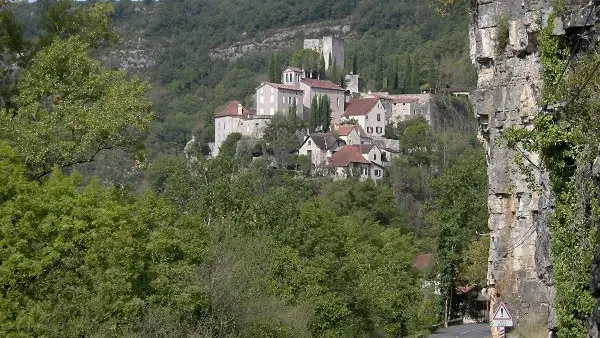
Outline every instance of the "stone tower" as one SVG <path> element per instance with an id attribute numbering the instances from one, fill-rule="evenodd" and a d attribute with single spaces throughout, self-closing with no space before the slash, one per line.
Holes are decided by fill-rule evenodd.
<path id="1" fill-rule="evenodd" d="M 328 36 L 321 39 L 304 39 L 304 48 L 316 50 L 322 54 L 325 60 L 325 69 L 327 70 L 334 59 L 339 69 L 344 69 L 344 39 L 330 36 Z"/>

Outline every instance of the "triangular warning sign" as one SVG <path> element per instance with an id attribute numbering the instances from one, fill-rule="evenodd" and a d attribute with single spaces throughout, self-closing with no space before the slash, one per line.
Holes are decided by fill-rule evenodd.
<path id="1" fill-rule="evenodd" d="M 512 327 L 513 325 L 513 320 L 506 306 L 502 301 L 499 306 L 496 310 L 492 320 L 492 326 L 507 327 Z"/>

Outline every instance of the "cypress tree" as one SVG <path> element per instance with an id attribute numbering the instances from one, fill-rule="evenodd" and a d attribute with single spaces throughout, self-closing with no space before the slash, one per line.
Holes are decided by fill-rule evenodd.
<path id="1" fill-rule="evenodd" d="M 331 114 L 330 99 L 327 95 L 323 95 L 325 96 L 322 96 L 319 103 L 320 107 L 319 107 L 321 112 L 320 114 L 322 130 L 324 132 L 330 131 L 329 130 L 331 119 Z"/>
<path id="2" fill-rule="evenodd" d="M 319 112 L 319 100 L 317 95 L 316 95 L 312 97 L 311 103 L 309 121 L 309 130 L 311 133 L 316 131 L 317 126 L 320 122 L 318 118 Z"/>
<path id="3" fill-rule="evenodd" d="M 332 65 L 331 68 L 329 79 L 333 81 L 333 82 L 337 82 L 338 76 L 338 71 L 337 62 L 338 61 L 334 60 Z"/>
<path id="4" fill-rule="evenodd" d="M 358 74 L 357 53 L 356 55 L 356 51 L 353 55 L 352 68 L 353 75 L 354 74 Z"/>
<path id="5" fill-rule="evenodd" d="M 321 55 L 318 68 L 319 75 L 318 78 L 320 79 L 324 79 L 325 77 L 325 60 L 323 55 L 321 53 Z"/>
<path id="6" fill-rule="evenodd" d="M 412 72 L 412 64 L 411 60 L 410 55 L 407 55 L 406 63 L 404 71 L 403 93 L 408 93 L 406 92 L 410 91 L 410 87 L 412 84 L 412 78 L 411 80 Z"/>

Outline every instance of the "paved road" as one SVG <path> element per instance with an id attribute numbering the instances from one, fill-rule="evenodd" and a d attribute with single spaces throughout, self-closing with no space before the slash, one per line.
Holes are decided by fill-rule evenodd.
<path id="1" fill-rule="evenodd" d="M 436 331 L 435 334 L 431 335 L 430 338 L 488 338 L 490 335 L 490 329 L 489 324 L 467 324 L 461 325 L 451 326 L 447 328 L 441 328 Z"/>

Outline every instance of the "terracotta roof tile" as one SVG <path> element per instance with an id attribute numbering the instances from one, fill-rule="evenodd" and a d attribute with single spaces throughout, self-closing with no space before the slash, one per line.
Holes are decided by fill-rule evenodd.
<path id="1" fill-rule="evenodd" d="M 329 165 L 335 167 L 347 167 L 351 163 L 357 163 L 370 164 L 371 162 L 363 157 L 360 152 L 360 148 L 356 145 L 346 145 L 341 148 L 330 157 L 329 161 Z"/>
<path id="2" fill-rule="evenodd" d="M 238 100 L 234 100 L 229 102 L 215 115 L 215 118 L 221 117 L 232 116 L 248 117 L 251 113 L 248 109 L 242 106 L 241 115 L 238 108 L 242 105 L 241 104 Z"/>
<path id="3" fill-rule="evenodd" d="M 345 111 L 344 116 L 360 116 L 368 114 L 375 105 L 379 100 L 379 98 L 367 98 L 363 99 L 359 99 L 350 101 L 349 105 L 346 107 Z"/>
<path id="4" fill-rule="evenodd" d="M 355 125 L 350 124 L 347 124 L 343 125 L 339 125 L 336 131 L 337 131 L 338 135 L 343 136 L 348 136 L 351 132 L 351 131 L 355 129 Z"/>
<path id="5" fill-rule="evenodd" d="M 317 88 L 335 90 L 343 91 L 345 90 L 336 84 L 328 80 L 306 79 L 304 79 L 300 81 L 312 88 Z"/>
<path id="6" fill-rule="evenodd" d="M 288 90 L 295 91 L 303 92 L 303 90 L 296 86 L 283 84 L 277 83 L 266 82 L 265 85 L 269 85 L 275 88 Z"/>

